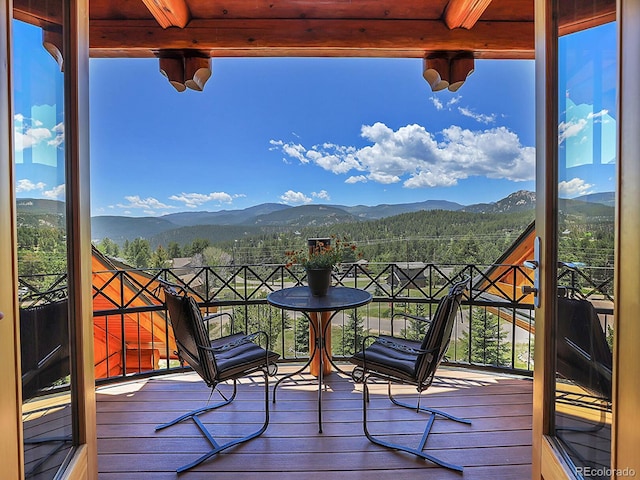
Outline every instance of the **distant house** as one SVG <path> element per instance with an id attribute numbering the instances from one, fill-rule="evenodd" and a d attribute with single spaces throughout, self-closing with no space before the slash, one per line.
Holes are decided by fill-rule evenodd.
<path id="1" fill-rule="evenodd" d="M 424 262 L 398 262 L 393 264 L 391 272 L 386 279 L 387 284 L 397 288 L 424 288 L 426 285 L 426 279 L 424 271 L 427 266 Z"/>
<path id="2" fill-rule="evenodd" d="M 179 277 L 182 282 L 192 288 L 197 290 L 199 287 L 203 287 L 204 283 L 198 275 L 198 270 L 202 266 L 200 262 L 195 261 L 193 257 L 179 257 L 172 259 L 172 273 Z"/>

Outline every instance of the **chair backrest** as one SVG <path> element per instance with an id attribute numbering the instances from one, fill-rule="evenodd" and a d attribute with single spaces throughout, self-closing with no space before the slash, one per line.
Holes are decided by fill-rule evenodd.
<path id="1" fill-rule="evenodd" d="M 611 400 L 612 392 L 612 354 L 598 316 L 592 304 L 586 300 L 567 298 L 560 297 L 558 301 L 558 322 L 556 347 L 557 351 L 557 360 L 556 371 L 563 377 L 576 383 L 595 395 Z"/>
<path id="2" fill-rule="evenodd" d="M 38 390 L 49 386 L 55 382 L 66 377 L 70 374 L 70 344 L 68 324 L 68 300 L 64 299 L 50 303 L 42 304 L 20 310 L 21 352 L 23 392 L 23 398 L 30 398 L 36 394 Z"/>
<path id="3" fill-rule="evenodd" d="M 169 314 L 170 322 L 172 326 L 178 351 L 179 358 L 191 366 L 211 388 L 218 383 L 216 362 L 211 352 L 200 347 L 210 347 L 209 337 L 204 324 L 200 310 L 195 300 L 187 294 L 180 294 L 170 288 L 164 288 L 165 301 Z"/>
<path id="4" fill-rule="evenodd" d="M 454 323 L 461 301 L 462 295 L 467 287 L 468 281 L 466 280 L 453 285 L 447 295 L 441 299 L 421 345 L 421 349 L 430 352 L 419 355 L 415 365 L 416 379 L 419 385 L 428 386 L 431 382 L 438 366 L 446 352 L 450 341 Z"/>

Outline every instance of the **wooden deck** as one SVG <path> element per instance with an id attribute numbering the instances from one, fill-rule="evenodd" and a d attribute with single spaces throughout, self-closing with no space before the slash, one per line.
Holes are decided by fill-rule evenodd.
<path id="1" fill-rule="evenodd" d="M 362 432 L 362 386 L 357 386 L 345 375 L 334 373 L 327 377 L 327 387 L 323 394 L 323 434 L 317 432 L 317 385 L 314 377 L 307 375 L 295 377 L 278 388 L 276 404 L 271 403 L 271 420 L 268 429 L 261 437 L 230 449 L 179 476 L 186 479 L 214 478 L 218 480 L 347 479 L 479 479 L 530 478 L 531 455 L 532 381 L 516 377 L 482 373 L 464 369 L 441 368 L 433 386 L 423 394 L 422 404 L 473 420 L 471 426 L 442 419 L 436 420 L 425 451 L 444 460 L 465 466 L 463 474 L 446 470 L 408 454 L 388 450 L 370 443 Z M 176 468 L 195 459 L 210 449 L 192 421 L 187 421 L 156 433 L 154 427 L 206 403 L 210 392 L 193 372 L 136 381 L 97 389 L 99 479 L 106 480 L 174 479 Z M 258 375 L 244 381 L 239 389 L 238 397 L 230 406 L 204 414 L 201 419 L 220 439 L 248 432 L 262 421 L 263 394 L 262 377 Z M 386 396 L 386 384 L 380 384 L 371 389 L 370 432 L 388 435 L 384 438 L 418 445 L 424 424 L 424 415 L 391 405 Z M 415 398 L 415 389 L 407 386 L 405 392 Z M 280 365 L 280 375 L 293 367 Z"/>

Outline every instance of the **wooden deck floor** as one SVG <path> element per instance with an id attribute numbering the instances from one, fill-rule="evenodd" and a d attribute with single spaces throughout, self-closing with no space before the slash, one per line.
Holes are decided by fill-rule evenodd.
<path id="1" fill-rule="evenodd" d="M 271 423 L 263 435 L 247 443 L 232 448 L 179 476 L 186 479 L 214 478 L 218 480 L 355 479 L 521 479 L 530 477 L 531 452 L 532 384 L 530 380 L 459 369 L 442 368 L 432 387 L 423 394 L 422 404 L 473 420 L 471 426 L 442 419 L 436 420 L 425 450 L 441 459 L 464 466 L 464 474 L 449 471 L 408 454 L 388 450 L 370 443 L 362 433 L 362 392 L 347 376 L 335 372 L 329 376 L 323 398 L 323 433 L 319 435 L 317 425 L 317 385 L 314 377 L 307 375 L 295 377 L 278 388 L 276 404 L 271 403 Z M 99 474 L 101 480 L 175 479 L 175 468 L 190 462 L 210 448 L 193 423 L 188 421 L 156 433 L 154 427 L 206 403 L 210 392 L 194 373 L 186 373 L 143 380 L 101 388 L 97 391 Z M 259 374 L 240 385 L 237 399 L 230 406 L 202 415 L 203 422 L 221 438 L 251 431 L 261 420 L 263 390 Z M 424 425 L 424 416 L 403 408 L 393 407 L 386 397 L 386 385 L 380 384 L 371 389 L 370 432 L 383 434 L 387 438 L 417 445 Z M 415 388 L 406 387 L 406 392 L 415 398 Z M 291 366 L 280 366 L 280 374 L 291 370 Z"/>

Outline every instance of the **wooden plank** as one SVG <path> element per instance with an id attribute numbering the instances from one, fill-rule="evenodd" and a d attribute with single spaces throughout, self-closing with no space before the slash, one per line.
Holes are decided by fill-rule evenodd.
<path id="1" fill-rule="evenodd" d="M 333 478 L 338 478 L 342 480 L 361 480 L 365 478 L 404 480 L 458 480 L 462 478 L 466 480 L 485 480 L 489 478 L 498 478 L 502 480 L 520 480 L 530 477 L 530 465 L 502 465 L 496 466 L 466 467 L 464 473 L 464 478 L 460 474 L 441 469 L 413 468 L 389 470 L 385 469 L 378 470 L 364 474 L 359 471 L 342 470 L 334 472 Z M 242 473 L 242 480 L 282 480 L 288 478 L 298 478 L 296 472 L 288 476 L 283 472 L 265 472 L 248 470 Z M 212 473 L 206 472 L 191 471 L 188 475 L 189 480 L 210 480 Z M 304 472 L 304 480 L 327 480 L 327 472 Z M 238 473 L 232 472 L 216 472 L 214 477 L 218 480 L 238 480 Z M 175 472 L 154 472 L 153 480 L 175 480 L 176 476 Z M 99 480 L 122 480 L 124 476 L 120 473 L 102 473 Z M 126 478 L 130 480 L 146 480 L 150 477 L 148 473 L 132 472 Z"/>
<path id="2" fill-rule="evenodd" d="M 101 20 L 92 22 L 91 56 L 154 56 L 152 52 L 161 49 L 181 49 L 196 48 L 202 51 L 211 51 L 212 56 L 262 56 L 303 55 L 309 51 L 322 56 L 341 56 L 345 54 L 364 57 L 379 54 L 394 56 L 393 52 L 401 52 L 403 56 L 422 58 L 426 52 L 442 50 L 461 50 L 474 51 L 476 58 L 533 58 L 533 22 L 513 22 L 507 29 L 492 22 L 478 22 L 472 30 L 449 30 L 440 20 L 316 20 L 312 19 L 296 20 L 203 20 L 193 19 L 187 29 L 172 29 L 164 30 L 153 21 L 107 21 Z"/>
<path id="3" fill-rule="evenodd" d="M 386 450 L 369 442 L 362 432 L 362 391 L 345 375 L 335 373 L 329 376 L 323 399 L 323 434 L 317 434 L 317 392 L 315 379 L 306 373 L 290 386 L 279 391 L 277 404 L 271 404 L 270 426 L 262 436 L 250 442 L 236 447 L 189 472 L 189 478 L 204 478 L 207 474 L 229 479 L 240 474 L 243 478 L 280 479 L 313 479 L 338 474 L 340 478 L 382 477 L 448 479 L 460 476 L 408 455 Z M 206 403 L 208 390 L 194 373 L 155 378 L 98 389 L 98 439 L 100 479 L 118 480 L 145 478 L 175 478 L 174 469 L 208 450 L 208 445 L 191 420 L 156 433 L 155 425 Z M 423 395 L 423 405 L 436 403 L 443 410 L 472 416 L 472 425 L 459 424 L 445 419 L 436 419 L 425 450 L 443 459 L 465 465 L 464 478 L 521 478 L 530 472 L 531 444 L 531 381 L 516 378 L 442 368 L 442 377 L 438 378 L 433 389 L 436 393 Z M 202 415 L 201 419 L 221 442 L 257 428 L 262 419 L 262 387 L 257 376 L 241 382 L 237 400 L 227 407 Z M 386 398 L 385 384 L 372 385 L 370 430 L 388 440 L 417 446 L 427 415 L 393 406 Z M 408 386 L 399 389 L 404 395 L 414 388 Z M 282 374 L 294 367 L 281 365 Z"/>

